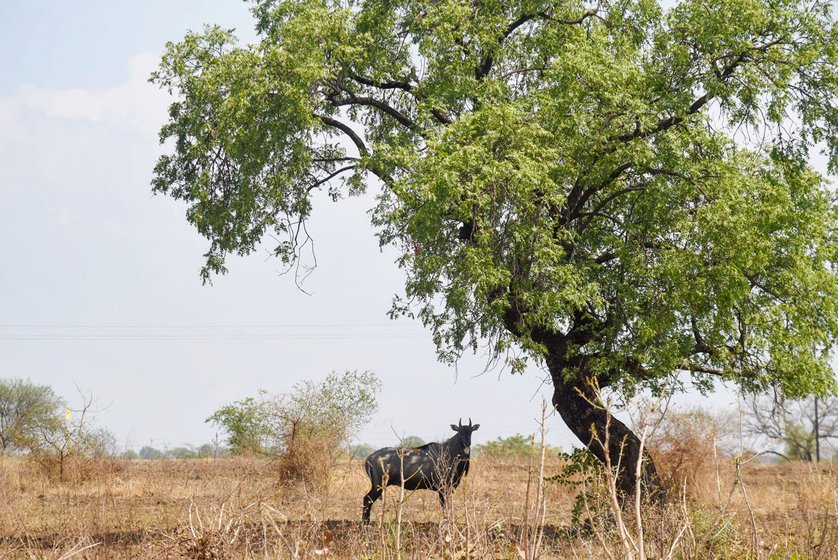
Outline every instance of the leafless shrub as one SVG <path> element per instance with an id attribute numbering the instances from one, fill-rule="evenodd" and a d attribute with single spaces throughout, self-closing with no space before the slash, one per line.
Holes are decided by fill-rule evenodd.
<path id="1" fill-rule="evenodd" d="M 114 458 L 115 438 L 111 432 L 103 428 L 98 428 L 91 425 L 94 401 L 92 395 L 80 393 L 82 398 L 79 408 L 73 409 L 68 407 L 63 414 L 57 416 L 50 422 L 40 426 L 36 438 L 32 440 L 29 450 L 29 458 L 41 467 L 45 474 L 62 481 L 78 483 L 97 476 L 108 476 L 120 471 L 123 466 L 122 462 Z"/>
<path id="2" fill-rule="evenodd" d="M 730 414 L 715 412 L 700 408 L 691 408 L 683 410 L 670 409 L 655 422 L 657 426 L 648 439 L 647 446 L 653 456 L 660 475 L 669 492 L 678 495 L 685 489 L 688 498 L 711 490 L 701 485 L 703 481 L 710 481 L 713 477 L 714 457 L 731 457 L 735 452 L 735 436 L 737 423 Z"/>
<path id="3" fill-rule="evenodd" d="M 828 395 L 821 397 L 809 396 L 804 398 L 794 399 L 787 397 L 780 390 L 776 389 L 765 394 L 749 394 L 743 395 L 745 413 L 744 417 L 743 430 L 746 436 L 765 453 L 772 454 L 784 460 L 814 461 L 831 458 L 836 451 L 835 444 L 838 439 L 838 395 Z"/>

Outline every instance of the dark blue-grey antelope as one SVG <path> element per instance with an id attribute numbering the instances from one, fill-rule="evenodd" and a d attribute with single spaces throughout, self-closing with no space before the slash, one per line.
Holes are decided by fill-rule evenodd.
<path id="1" fill-rule="evenodd" d="M 417 448 L 404 448 L 390 447 L 381 449 L 368 456 L 365 462 L 365 469 L 371 483 L 371 489 L 363 499 L 363 523 L 369 523 L 371 509 L 373 504 L 381 495 L 385 486 L 394 485 L 399 486 L 403 485 L 406 490 L 426 489 L 436 491 L 443 509 L 449 493 L 458 486 L 463 476 L 468 473 L 472 432 L 477 430 L 480 424 L 473 424 L 470 418 L 468 425 L 462 425 L 461 419 L 457 425 L 450 425 L 457 435 L 442 443 L 429 443 Z"/>

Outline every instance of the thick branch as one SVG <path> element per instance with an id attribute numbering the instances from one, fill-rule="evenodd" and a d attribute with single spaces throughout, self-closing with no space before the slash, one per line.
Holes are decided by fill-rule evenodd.
<path id="1" fill-rule="evenodd" d="M 703 373 L 723 377 L 725 376 L 725 371 L 716 368 L 712 368 L 701 364 L 697 364 L 688 359 L 684 359 L 681 364 L 681 368 L 692 373 Z"/>
<path id="2" fill-rule="evenodd" d="M 341 90 L 349 97 L 343 99 L 339 99 L 334 96 L 329 96 L 329 100 L 332 105 L 336 107 L 345 106 L 369 106 L 377 109 L 393 118 L 407 128 L 418 133 L 421 129 L 414 121 L 390 105 L 380 100 L 371 97 L 357 96 L 345 90 Z"/>
<path id="3" fill-rule="evenodd" d="M 538 14 L 524 14 L 508 25 L 502 34 L 498 39 L 498 44 L 502 46 L 505 41 L 516 29 L 538 16 Z M 489 74 L 494 64 L 494 57 L 488 54 L 481 62 L 476 70 L 475 75 L 476 79 L 480 80 Z"/>
<path id="4" fill-rule="evenodd" d="M 572 220 L 578 216 L 578 212 L 583 208 L 591 196 L 620 177 L 624 172 L 632 167 L 633 162 L 629 161 L 617 167 L 602 183 L 591 186 L 584 190 L 581 181 L 576 183 L 568 197 L 567 211 L 568 221 Z M 629 188 L 614 194 L 598 205 L 594 212 L 601 210 L 608 202 L 628 191 L 637 189 Z"/>
<path id="5" fill-rule="evenodd" d="M 379 82 L 357 75 L 351 75 L 352 79 L 360 84 L 379 89 L 397 89 L 409 93 L 414 94 L 414 85 L 406 81 L 402 81 L 398 80 Z"/>
<path id="6" fill-rule="evenodd" d="M 356 146 L 361 157 L 370 155 L 370 152 L 366 145 L 359 135 L 348 125 L 344 123 L 326 115 L 314 115 L 326 125 L 338 129 L 349 137 Z"/>
<path id="7" fill-rule="evenodd" d="M 604 264 L 612 261 L 620 257 L 616 253 L 609 251 L 601 254 L 593 260 L 598 264 Z"/>
<path id="8" fill-rule="evenodd" d="M 366 86 L 384 90 L 399 90 L 409 94 L 415 99 L 421 100 L 421 97 L 417 94 L 415 85 L 409 82 L 397 80 L 379 82 L 357 75 L 351 75 L 351 79 L 361 84 Z M 454 120 L 440 109 L 435 108 L 431 110 L 431 114 L 442 124 L 451 124 Z"/>
<path id="9" fill-rule="evenodd" d="M 517 29 L 536 18 L 542 18 L 550 21 L 568 25 L 575 25 L 580 24 L 590 17 L 597 15 L 598 10 L 594 8 L 589 10 L 577 19 L 571 20 L 559 20 L 551 17 L 547 12 L 527 13 L 521 15 L 507 26 L 504 31 L 498 39 L 498 45 L 502 46 L 508 37 L 514 33 Z M 475 75 L 476 79 L 480 80 L 489 74 L 494 64 L 494 56 L 488 55 L 482 59 L 476 70 Z"/>

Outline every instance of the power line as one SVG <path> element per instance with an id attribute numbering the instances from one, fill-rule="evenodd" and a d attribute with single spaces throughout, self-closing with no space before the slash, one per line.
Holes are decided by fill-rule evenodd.
<path id="1" fill-rule="evenodd" d="M 399 327 L 420 327 L 420 325 L 394 321 L 390 323 L 315 323 L 283 324 L 172 324 L 106 324 L 20 324 L 0 324 L 0 329 L 27 329 L 34 328 L 67 329 L 94 329 L 98 328 L 105 329 L 185 329 L 193 328 L 208 329 L 233 328 L 353 328 L 360 327 L 369 328 L 378 327 L 382 328 Z"/>
<path id="2" fill-rule="evenodd" d="M 328 340 L 397 339 L 426 338 L 426 336 L 417 334 L 366 334 L 344 335 L 221 335 L 214 336 L 184 335 L 177 336 L 168 335 L 99 335 L 0 335 L 0 341 L 165 341 L 231 341 L 284 340 Z"/>
<path id="3" fill-rule="evenodd" d="M 333 323 L 327 324 L 191 324 L 172 325 L 168 324 L 34 324 L 0 325 L 0 341 L 246 341 L 269 340 L 350 340 L 373 339 L 403 339 L 427 337 L 427 332 L 417 328 L 413 333 L 402 328 L 392 329 L 395 324 L 357 323 Z M 402 327 L 419 327 L 402 323 Z"/>

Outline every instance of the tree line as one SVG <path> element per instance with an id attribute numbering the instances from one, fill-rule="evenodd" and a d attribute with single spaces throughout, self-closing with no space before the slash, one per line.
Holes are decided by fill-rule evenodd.
<path id="1" fill-rule="evenodd" d="M 76 460 L 90 461 L 106 457 L 135 460 L 188 459 L 239 456 L 269 457 L 276 460 L 284 478 L 325 484 L 332 465 L 341 458 L 362 459 L 375 450 L 372 446 L 354 442 L 361 428 L 377 410 L 377 396 L 382 384 L 373 372 L 348 371 L 330 374 L 321 381 L 303 380 L 286 393 L 273 395 L 261 390 L 255 397 L 247 397 L 221 406 L 204 420 L 220 430 L 214 441 L 197 446 L 183 445 L 161 450 L 151 445 L 119 451 L 114 434 L 92 422 L 92 397 L 81 393 L 81 403 L 75 408 L 49 386 L 21 379 L 0 379 L 0 454 L 26 456 L 61 476 L 67 463 Z M 751 447 L 782 460 L 810 461 L 836 458 L 835 442 L 838 438 L 838 397 L 790 399 L 780 394 L 764 394 L 743 399 L 742 431 Z M 507 459 L 527 457 L 534 449 L 532 436 L 517 434 L 475 445 L 475 454 Z M 419 447 L 426 441 L 414 435 L 402 438 L 396 444 L 405 447 Z M 688 421 L 682 413 L 674 422 Z M 561 450 L 550 447 L 548 452 L 559 454 Z"/>

